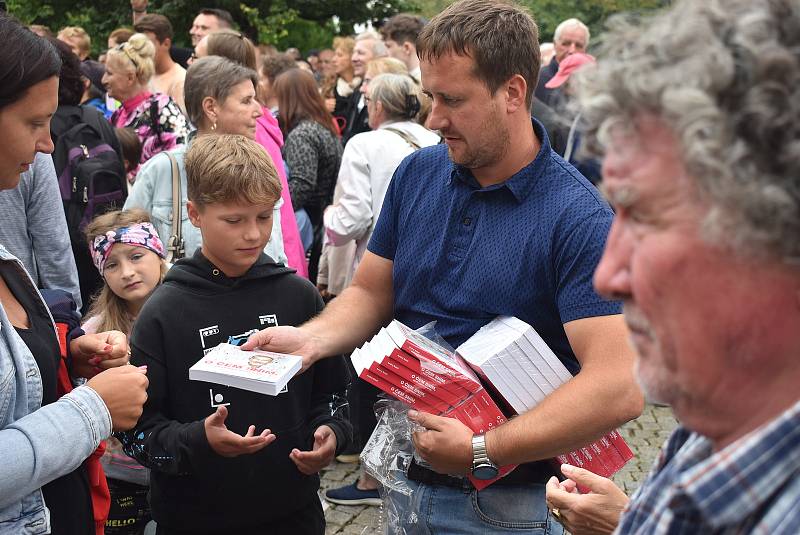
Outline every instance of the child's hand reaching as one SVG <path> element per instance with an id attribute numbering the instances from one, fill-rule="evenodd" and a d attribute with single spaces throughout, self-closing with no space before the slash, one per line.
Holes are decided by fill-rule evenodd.
<path id="1" fill-rule="evenodd" d="M 240 455 L 255 453 L 274 441 L 276 437 L 269 429 L 265 429 L 260 435 L 255 435 L 255 426 L 250 426 L 247 433 L 243 436 L 228 430 L 225 423 L 228 413 L 226 406 L 219 406 L 216 412 L 206 418 L 204 423 L 207 439 L 212 449 L 219 455 L 225 457 L 236 457 Z"/>
<path id="2" fill-rule="evenodd" d="M 336 436 L 330 427 L 323 425 L 318 427 L 314 434 L 314 443 L 311 451 L 301 451 L 297 449 L 293 449 L 289 456 L 301 472 L 307 475 L 311 475 L 316 473 L 331 463 L 334 457 L 337 443 Z"/>

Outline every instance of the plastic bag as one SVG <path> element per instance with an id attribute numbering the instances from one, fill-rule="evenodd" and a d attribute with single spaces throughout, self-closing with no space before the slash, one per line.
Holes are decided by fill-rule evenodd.
<path id="1" fill-rule="evenodd" d="M 431 467 L 415 453 L 412 440 L 412 432 L 424 429 L 408 420 L 407 413 L 410 407 L 432 413 L 457 419 L 477 433 L 482 433 L 505 422 L 505 417 L 485 390 L 475 375 L 448 344 L 435 331 L 435 321 L 414 331 L 396 321 L 385 329 L 395 329 L 381 339 L 381 332 L 373 340 L 354 352 L 351 358 L 360 377 L 395 397 L 408 402 L 393 400 L 381 400 L 376 405 L 377 424 L 361 455 L 362 468 L 379 482 L 382 501 L 380 532 L 405 535 L 408 527 L 419 523 L 412 505 L 413 491 L 405 475 L 413 459 L 419 466 Z M 484 488 L 496 480 L 478 480 L 468 475 L 476 489 Z M 515 466 L 501 467 L 500 477 L 511 471 Z M 393 369 L 397 369 L 396 378 L 391 374 Z"/>
<path id="2" fill-rule="evenodd" d="M 413 457 L 414 450 L 411 437 L 413 423 L 407 419 L 408 406 L 399 401 L 387 399 L 380 399 L 375 406 L 376 413 L 378 417 L 376 427 L 362 451 L 361 456 L 362 467 L 371 476 L 378 480 L 383 488 L 406 495 L 411 495 L 411 489 L 407 483 L 405 475 Z"/>
<path id="3" fill-rule="evenodd" d="M 361 458 L 362 469 L 380 483 L 379 490 L 382 500 L 377 532 L 395 535 L 406 535 L 405 526 L 417 524 L 418 519 L 410 506 L 412 492 L 405 475 L 415 453 L 410 435 L 418 426 L 407 419 L 408 406 L 399 401 L 390 399 L 380 399 L 375 405 L 378 422 L 376 428 L 362 451 Z"/>

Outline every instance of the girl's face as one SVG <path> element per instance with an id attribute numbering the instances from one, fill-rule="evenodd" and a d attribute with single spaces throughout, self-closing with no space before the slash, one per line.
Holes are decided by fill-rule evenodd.
<path id="1" fill-rule="evenodd" d="M 130 310 L 138 311 L 152 292 L 160 282 L 162 260 L 157 254 L 147 248 L 120 243 L 114 244 L 106 262 L 103 273 L 106 282 L 113 293 L 128 303 Z"/>
<path id="2" fill-rule="evenodd" d="M 217 106 L 215 112 L 217 127 L 216 132 L 222 134 L 233 134 L 242 135 L 251 139 L 255 139 L 256 125 L 258 118 L 262 116 L 261 106 L 256 99 L 256 93 L 253 84 L 250 80 L 245 80 L 235 86 L 221 105 Z"/>

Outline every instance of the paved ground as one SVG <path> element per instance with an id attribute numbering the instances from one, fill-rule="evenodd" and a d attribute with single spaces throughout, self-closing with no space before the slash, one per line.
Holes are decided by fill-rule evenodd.
<path id="1" fill-rule="evenodd" d="M 615 482 L 620 485 L 630 494 L 636 489 L 650 468 L 654 459 L 663 443 L 676 424 L 669 409 L 648 405 L 641 417 L 627 424 L 622 430 L 626 440 L 636 455 L 614 478 Z M 379 533 L 378 526 L 379 507 L 357 506 L 346 506 L 326 504 L 327 534 L 370 535 Z M 352 482 L 357 476 L 357 465 L 335 462 L 322 473 L 322 489 L 337 487 Z"/>

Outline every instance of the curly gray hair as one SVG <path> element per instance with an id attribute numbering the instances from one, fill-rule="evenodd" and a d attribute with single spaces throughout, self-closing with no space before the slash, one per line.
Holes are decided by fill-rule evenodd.
<path id="1" fill-rule="evenodd" d="M 586 147 L 590 153 L 602 154 L 611 128 L 618 124 L 635 128 L 636 119 L 645 115 L 657 116 L 678 136 L 687 170 L 696 181 L 700 194 L 712 205 L 703 227 L 706 238 L 749 254 L 773 257 L 796 264 L 800 259 L 800 61 L 800 2 L 793 0 L 683 0 L 643 25 L 626 18 L 614 19 L 604 41 L 598 65 L 583 70 L 577 77 L 578 103 L 587 132 Z"/>

